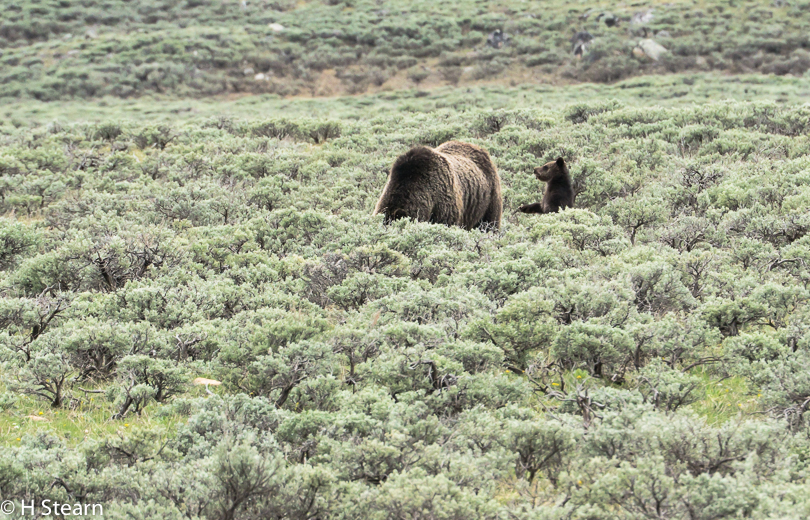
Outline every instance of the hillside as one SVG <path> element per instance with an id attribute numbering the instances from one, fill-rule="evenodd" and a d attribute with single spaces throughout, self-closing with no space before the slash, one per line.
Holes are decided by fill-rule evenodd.
<path id="1" fill-rule="evenodd" d="M 602 82 L 612 82 L 636 75 L 678 72 L 758 73 L 801 76 L 810 66 L 810 3 L 803 1 L 657 1 L 616 4 L 602 1 L 494 2 L 463 0 L 456 2 L 337 0 L 298 2 L 291 0 L 259 0 L 255 1 L 159 0 L 136 2 L 117 0 L 67 2 L 60 0 L 43 0 L 35 2 L 0 2 L 0 99 L 66 100 L 109 96 L 129 98 L 152 94 L 186 97 L 269 92 L 283 96 L 329 96 L 449 85 Z M 651 51 L 646 38 L 665 48 L 668 52 Z M 584 46 L 580 57 L 573 55 L 578 41 Z"/>
<path id="2" fill-rule="evenodd" d="M 684 108 L 694 104 L 727 100 L 785 103 L 793 105 L 810 101 L 810 83 L 802 78 L 755 75 L 719 75 L 712 73 L 695 73 L 640 76 L 611 84 L 585 83 L 560 87 L 526 84 L 513 87 L 492 85 L 457 87 L 448 86 L 429 89 L 412 89 L 324 98 L 299 97 L 285 98 L 274 94 L 183 98 L 155 95 L 134 99 L 107 97 L 101 99 L 48 102 L 18 99 L 5 104 L 0 109 L 4 124 L 17 128 L 56 124 L 140 121 L 161 122 L 201 121 L 212 118 L 230 120 L 265 118 L 320 118 L 325 114 L 347 121 L 359 121 L 381 116 L 392 116 L 403 113 L 429 113 L 439 110 L 450 110 L 459 113 L 475 110 L 513 109 L 530 107 L 552 109 L 596 99 L 615 100 L 627 105 Z"/>

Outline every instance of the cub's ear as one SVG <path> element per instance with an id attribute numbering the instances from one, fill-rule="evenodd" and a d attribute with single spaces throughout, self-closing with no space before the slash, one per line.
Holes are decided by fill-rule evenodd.
<path id="1" fill-rule="evenodd" d="M 563 158 L 562 157 L 558 157 L 556 161 L 557 166 L 562 169 L 563 168 L 565 167 L 565 162 Z"/>

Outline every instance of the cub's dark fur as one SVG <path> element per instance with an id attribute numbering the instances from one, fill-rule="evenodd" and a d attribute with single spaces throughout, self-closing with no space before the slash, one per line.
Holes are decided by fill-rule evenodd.
<path id="1" fill-rule="evenodd" d="M 563 158 L 561 157 L 556 160 L 547 163 L 534 169 L 535 176 L 541 181 L 546 182 L 545 191 L 541 202 L 521 206 L 517 209 L 524 213 L 553 213 L 569 207 L 573 208 L 575 194 L 568 167 Z"/>

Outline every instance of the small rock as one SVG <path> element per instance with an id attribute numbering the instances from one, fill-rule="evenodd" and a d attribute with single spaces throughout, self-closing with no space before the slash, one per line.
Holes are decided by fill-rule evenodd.
<path id="1" fill-rule="evenodd" d="M 63 36 L 64 41 L 65 40 L 68 40 L 72 38 L 72 34 L 70 33 L 68 33 Z"/>
<path id="2" fill-rule="evenodd" d="M 270 23 L 269 25 L 268 23 L 268 28 L 275 32 L 281 32 L 285 30 L 284 26 L 278 23 Z"/>
<path id="3" fill-rule="evenodd" d="M 487 36 L 486 44 L 491 47 L 496 48 L 501 48 L 509 44 L 510 40 L 509 35 L 505 33 L 500 29 L 496 29 Z"/>
<path id="4" fill-rule="evenodd" d="M 220 381 L 215 380 L 206 378 L 198 377 L 193 380 L 193 384 L 196 385 L 207 385 L 218 386 L 222 384 Z"/>
<path id="5" fill-rule="evenodd" d="M 575 56 L 580 57 L 587 53 L 587 48 L 589 44 L 593 39 L 593 37 L 589 32 L 585 31 L 580 31 L 575 34 L 571 39 L 572 47 L 572 52 Z"/>
<path id="6" fill-rule="evenodd" d="M 71 50 L 66 53 L 68 57 L 69 56 L 76 56 L 81 52 L 78 50 Z"/>
<path id="7" fill-rule="evenodd" d="M 249 67 L 244 69 L 243 74 L 246 76 L 248 76 L 255 73 L 254 69 L 251 67 Z"/>
<path id="8" fill-rule="evenodd" d="M 266 75 L 262 73 L 259 73 L 255 75 L 254 78 L 256 81 L 262 81 L 267 79 L 267 77 Z"/>
<path id="9" fill-rule="evenodd" d="M 651 39 L 642 39 L 636 48 L 642 51 L 643 55 L 655 61 L 659 60 L 662 54 L 669 52 L 666 48 Z M 634 48 L 634 55 L 638 55 L 637 54 Z"/>
<path id="10" fill-rule="evenodd" d="M 98 33 L 97 29 L 93 28 L 89 28 L 85 33 L 85 38 L 90 39 L 94 39 L 98 37 Z"/>
<path id="11" fill-rule="evenodd" d="M 574 43 L 578 41 L 591 41 L 593 38 L 592 34 L 587 31 L 579 31 L 570 39 L 571 43 Z"/>
<path id="12" fill-rule="evenodd" d="M 661 30 L 655 34 L 656 38 L 662 39 L 667 38 L 671 38 L 671 34 L 667 31 L 665 30 Z"/>
<path id="13" fill-rule="evenodd" d="M 653 9 L 649 9 L 646 11 L 638 12 L 633 15 L 631 21 L 631 25 L 643 25 L 648 23 L 654 19 Z"/>
<path id="14" fill-rule="evenodd" d="M 600 21 L 600 20 L 604 22 L 606 26 L 611 27 L 616 26 L 619 21 L 618 17 L 611 12 L 607 11 L 599 14 L 596 19 L 596 21 Z"/>

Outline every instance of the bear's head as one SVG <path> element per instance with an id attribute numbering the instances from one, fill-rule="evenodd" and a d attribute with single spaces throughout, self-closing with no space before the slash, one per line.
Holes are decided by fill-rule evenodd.
<path id="1" fill-rule="evenodd" d="M 569 173 L 567 165 L 562 157 L 558 157 L 556 161 L 552 161 L 545 164 L 534 169 L 534 173 L 538 180 L 545 182 L 551 181 L 561 175 L 566 175 Z"/>

